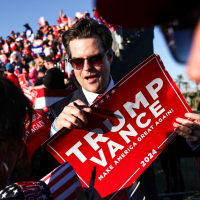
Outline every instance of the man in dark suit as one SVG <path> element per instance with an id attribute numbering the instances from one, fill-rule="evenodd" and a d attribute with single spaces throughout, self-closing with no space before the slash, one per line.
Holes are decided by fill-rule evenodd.
<path id="1" fill-rule="evenodd" d="M 88 122 L 84 112 L 91 112 L 91 108 L 89 107 L 96 99 L 99 95 L 103 94 L 113 87 L 115 83 L 110 74 L 110 66 L 113 60 L 113 54 L 111 49 L 112 45 L 112 37 L 110 32 L 106 26 L 99 24 L 94 20 L 83 19 L 71 29 L 65 32 L 62 37 L 65 48 L 69 56 L 69 61 L 72 65 L 77 80 L 80 84 L 80 86 L 76 91 L 60 101 L 53 104 L 50 108 L 51 115 L 50 116 L 50 120 L 52 121 L 51 136 L 64 127 L 69 129 L 80 128 L 84 122 L 86 125 Z M 134 182 L 130 188 L 128 188 L 123 199 L 138 200 L 157 200 L 157 192 L 155 182 L 154 174 L 152 166 L 149 166 L 138 179 Z M 189 135 L 193 129 L 189 128 L 177 123 L 175 124 L 177 132 L 181 135 L 188 138 L 191 141 L 197 141 L 196 136 Z M 84 110 L 82 111 L 74 106 L 73 102 L 75 102 Z M 187 121 L 182 121 L 182 123 L 190 123 Z M 196 134 L 200 134 L 196 130 Z"/>

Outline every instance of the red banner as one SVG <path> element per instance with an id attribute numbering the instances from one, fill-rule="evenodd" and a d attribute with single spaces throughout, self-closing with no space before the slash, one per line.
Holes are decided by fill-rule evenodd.
<path id="1" fill-rule="evenodd" d="M 93 111 L 92 113 L 86 113 L 88 120 L 88 124 L 79 129 L 75 129 L 71 131 L 64 128 L 44 143 L 44 147 L 61 163 L 68 161 L 76 171 L 82 181 L 83 186 L 89 185 L 91 171 L 95 165 L 97 173 L 95 183 L 95 187 L 103 198 L 110 195 L 109 199 L 115 199 L 118 195 L 118 191 L 131 185 L 155 159 L 163 150 L 176 136 L 173 125 L 177 117 L 184 117 L 185 112 L 192 112 L 176 85 L 164 67 L 164 66 L 158 55 L 153 55 L 133 70 L 91 106 Z"/>
<path id="2" fill-rule="evenodd" d="M 28 86 L 26 82 L 25 76 L 24 74 L 20 74 L 18 77 L 19 82 L 22 90 L 24 94 L 30 101 L 32 105 L 32 107 L 35 107 L 35 103 L 37 96 L 37 91 L 34 90 L 30 92 L 28 88 Z"/>
<path id="3" fill-rule="evenodd" d="M 29 128 L 30 120 L 28 119 L 25 120 L 25 125 L 26 131 L 24 141 L 25 139 L 25 144 L 27 145 L 28 153 L 29 158 L 31 158 L 36 149 L 44 143 L 47 139 L 50 133 L 51 122 L 48 120 L 46 116 L 37 110 L 34 110 L 34 112 L 32 118 L 31 131 Z"/>
<path id="4" fill-rule="evenodd" d="M 43 40 L 39 39 L 35 39 L 33 42 L 33 47 L 41 46 L 43 42 Z"/>

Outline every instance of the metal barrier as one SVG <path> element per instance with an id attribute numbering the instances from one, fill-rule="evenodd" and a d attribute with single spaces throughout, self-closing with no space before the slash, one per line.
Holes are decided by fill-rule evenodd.
<path id="1" fill-rule="evenodd" d="M 169 197 L 168 199 L 173 199 L 177 200 L 188 199 L 196 198 L 200 197 L 200 179 L 197 162 L 196 158 L 192 157 L 194 158 L 169 159 L 164 160 L 160 158 L 157 158 L 154 162 L 154 166 L 156 181 L 158 192 L 159 199 L 167 199 L 167 198 L 164 197 Z"/>

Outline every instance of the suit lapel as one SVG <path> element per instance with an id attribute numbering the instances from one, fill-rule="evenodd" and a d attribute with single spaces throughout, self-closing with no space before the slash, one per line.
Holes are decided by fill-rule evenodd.
<path id="1" fill-rule="evenodd" d="M 88 105 L 88 102 L 82 90 L 82 88 L 80 85 L 79 87 L 75 92 L 69 103 L 70 103 L 78 99 L 79 99 L 84 102 L 84 103 Z"/>

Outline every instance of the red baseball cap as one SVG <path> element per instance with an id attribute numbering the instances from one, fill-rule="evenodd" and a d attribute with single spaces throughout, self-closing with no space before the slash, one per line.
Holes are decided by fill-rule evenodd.
<path id="1" fill-rule="evenodd" d="M 26 50 L 25 54 L 31 54 L 31 51 L 30 50 Z"/>
<path id="2" fill-rule="evenodd" d="M 56 54 L 55 58 L 57 59 L 60 58 L 60 54 Z"/>
<path id="3" fill-rule="evenodd" d="M 17 50 L 17 47 L 15 45 L 12 47 L 11 46 L 11 50 L 14 50 L 12 51 Z"/>
<path id="4" fill-rule="evenodd" d="M 42 113 L 45 113 L 49 111 L 49 108 L 46 106 L 47 107 L 43 107 L 42 111 L 44 112 Z"/>

